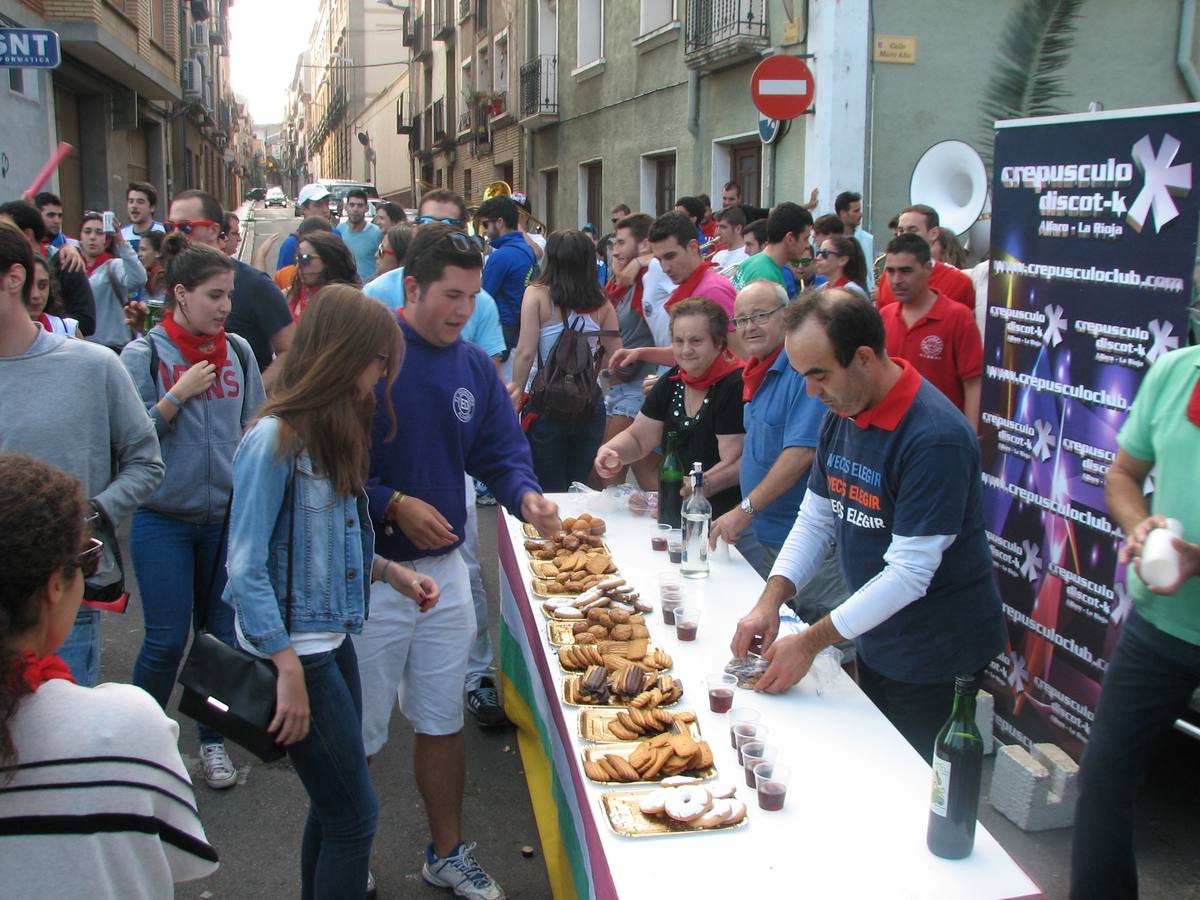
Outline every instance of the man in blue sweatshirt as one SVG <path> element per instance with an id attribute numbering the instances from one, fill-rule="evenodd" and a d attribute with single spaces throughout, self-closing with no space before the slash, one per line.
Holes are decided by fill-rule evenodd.
<path id="1" fill-rule="evenodd" d="M 482 258 L 468 238 L 452 226 L 431 223 L 420 228 L 411 246 L 405 276 L 406 301 L 400 321 L 408 345 L 403 369 L 390 395 L 397 420 L 407 425 L 387 442 L 388 420 L 382 412 L 377 416 L 367 492 L 376 529 L 378 554 L 433 577 L 441 587 L 440 603 L 426 613 L 381 581 L 371 586 L 370 617 L 355 642 L 362 685 L 364 746 L 369 757 L 382 750 L 396 697 L 414 732 L 414 775 L 425 803 L 432 839 L 426 851 L 423 877 L 431 884 L 454 889 L 458 897 L 502 898 L 500 887 L 476 864 L 470 847 L 461 840 L 461 811 L 465 775 L 462 686 L 477 625 L 465 563 L 460 552 L 466 521 L 464 472 L 486 481 L 504 505 L 547 534 L 561 527 L 556 506 L 541 495 L 526 442 L 492 361 L 483 349 L 460 339 L 481 283 Z"/>
<path id="2" fill-rule="evenodd" d="M 499 196 L 486 201 L 479 207 L 478 214 L 482 228 L 493 249 L 483 273 L 482 286 L 496 301 L 507 348 L 502 358 L 506 380 L 511 376 L 511 353 L 518 340 L 522 297 L 536 263 L 536 257 L 518 228 L 519 207 L 511 197 Z"/>

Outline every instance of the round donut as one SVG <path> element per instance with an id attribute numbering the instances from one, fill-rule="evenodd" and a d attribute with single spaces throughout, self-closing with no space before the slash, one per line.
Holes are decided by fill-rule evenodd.
<path id="1" fill-rule="evenodd" d="M 732 825 L 740 823 L 745 817 L 747 812 L 746 804 L 742 801 L 736 799 L 732 799 L 728 801 L 730 808 L 730 813 L 725 819 L 723 824 L 728 825 Z"/>
<path id="2" fill-rule="evenodd" d="M 662 779 L 661 784 L 666 787 L 679 787 L 689 785 L 693 785 L 698 783 L 698 779 L 689 776 L 679 775 L 674 775 Z"/>
<path id="3" fill-rule="evenodd" d="M 661 788 L 652 791 L 643 796 L 639 802 L 639 808 L 642 813 L 648 815 L 652 815 L 661 814 L 664 810 L 670 791 Z"/>
<path id="4" fill-rule="evenodd" d="M 673 819 L 683 822 L 691 822 L 708 812 L 712 805 L 712 799 L 707 789 L 694 785 L 673 788 L 665 804 L 665 811 Z"/>
<path id="5" fill-rule="evenodd" d="M 703 828 L 713 828 L 723 826 L 731 812 L 730 801 L 719 799 L 712 802 L 710 810 L 694 820 L 693 824 Z"/>
<path id="6" fill-rule="evenodd" d="M 714 799 L 728 799 L 733 797 L 736 792 L 736 784 L 730 782 L 718 781 L 707 787 Z"/>

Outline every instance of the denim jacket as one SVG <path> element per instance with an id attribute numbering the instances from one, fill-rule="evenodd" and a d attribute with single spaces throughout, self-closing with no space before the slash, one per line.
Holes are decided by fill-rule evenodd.
<path id="1" fill-rule="evenodd" d="M 291 645 L 284 623 L 284 603 L 287 591 L 289 513 L 286 500 L 293 459 L 276 456 L 280 420 L 266 416 L 246 434 L 235 455 L 233 469 L 233 497 L 227 558 L 228 581 L 223 598 L 234 607 L 242 634 L 261 654 L 273 654 Z M 364 494 L 353 497 L 339 497 L 326 477 L 314 473 L 309 455 L 301 453 L 295 462 L 295 506 L 293 592 L 290 631 L 360 633 L 368 611 L 371 567 L 374 556 L 374 537 Z"/>

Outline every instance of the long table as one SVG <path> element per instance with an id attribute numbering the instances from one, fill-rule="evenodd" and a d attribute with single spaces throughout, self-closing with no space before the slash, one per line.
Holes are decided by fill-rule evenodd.
<path id="1" fill-rule="evenodd" d="M 785 695 L 771 696 L 738 689 L 734 704 L 758 709 L 792 774 L 784 811 L 760 811 L 729 743 L 727 716 L 709 712 L 704 678 L 725 665 L 735 624 L 756 602 L 763 581 L 738 554 L 710 561 L 711 577 L 688 584 L 703 605 L 698 641 L 681 644 L 657 611 L 657 574 L 668 566 L 667 555 L 650 550 L 650 519 L 604 508 L 601 497 L 554 495 L 565 516 L 587 511 L 603 516 L 609 525 L 605 538 L 624 578 L 655 603 L 656 611 L 646 617 L 652 640 L 674 657 L 673 675 L 683 681 L 685 692 L 680 705 L 696 711 L 702 734 L 712 748 L 720 779 L 739 784 L 738 795 L 750 807 L 746 827 L 709 833 L 637 838 L 620 837 L 610 829 L 599 798 L 608 787 L 588 782 L 582 771 L 576 709 L 561 702 L 562 673 L 531 583 L 520 522 L 499 508 L 497 528 L 501 571 L 500 662 L 505 711 L 518 727 L 518 742 L 555 900 L 586 898 L 732 897 L 766 888 L 775 896 L 981 900 L 1043 897 L 1041 891 L 981 825 L 977 825 L 974 852 L 966 859 L 951 862 L 934 857 L 925 846 L 930 790 L 930 768 L 844 673 L 818 693 L 808 677 Z"/>

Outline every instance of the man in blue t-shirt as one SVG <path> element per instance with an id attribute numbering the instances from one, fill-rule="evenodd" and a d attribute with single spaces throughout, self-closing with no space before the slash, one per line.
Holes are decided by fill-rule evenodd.
<path id="1" fill-rule="evenodd" d="M 345 199 L 345 206 L 347 221 L 338 225 L 334 231 L 347 245 L 355 257 L 357 271 L 360 279 L 365 283 L 371 279 L 376 270 L 376 254 L 383 236 L 382 229 L 365 219 L 370 204 L 365 190 L 356 188 L 347 192 Z"/>
<path id="2" fill-rule="evenodd" d="M 740 466 L 741 504 L 713 522 L 709 540 L 714 546 L 718 536 L 734 545 L 763 578 L 767 579 L 794 523 L 804 495 L 826 409 L 822 402 L 806 394 L 803 376 L 791 368 L 783 351 L 785 334 L 784 315 L 788 300 L 783 285 L 762 279 L 746 286 L 736 296 L 732 320 L 750 356 L 743 373 L 745 441 Z M 791 605 L 805 621 L 816 621 L 842 602 L 847 594 L 835 554 L 829 551 L 819 573 L 800 590 Z"/>
<path id="3" fill-rule="evenodd" d="M 833 411 L 823 422 L 806 494 L 797 518 L 756 607 L 740 622 L 731 646 L 738 656 L 760 642 L 770 665 L 756 689 L 781 694 L 801 679 L 820 650 L 849 638 L 856 642 L 860 688 L 928 762 L 937 732 L 951 711 L 955 676 L 979 673 L 1005 644 L 1003 615 L 982 517 L 980 453 L 976 436 L 960 412 L 906 361 L 887 358 L 882 320 L 870 301 L 841 289 L 825 289 L 802 298 L 787 310 L 785 348 L 791 367 L 805 377 L 807 389 Z M 805 632 L 777 639 L 780 606 L 817 571 L 830 545 L 834 543 L 851 597 Z"/>
<path id="4" fill-rule="evenodd" d="M 518 229 L 519 207 L 511 197 L 499 196 L 486 201 L 479 207 L 478 216 L 492 249 L 482 276 L 482 286 L 496 301 L 505 338 L 506 346 L 502 361 L 506 365 L 505 378 L 511 373 L 510 357 L 519 335 L 521 305 L 524 292 L 536 263 L 536 256 Z"/>

